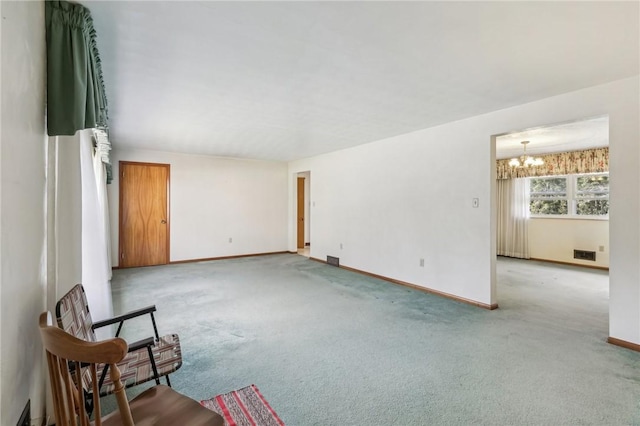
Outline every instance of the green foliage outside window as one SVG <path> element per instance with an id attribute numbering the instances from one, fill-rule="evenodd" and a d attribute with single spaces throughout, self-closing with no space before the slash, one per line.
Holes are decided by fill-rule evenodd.
<path id="1" fill-rule="evenodd" d="M 568 211 L 567 190 L 567 179 L 564 177 L 556 178 L 534 178 L 530 179 L 530 213 L 536 215 L 566 215 L 570 212 Z"/>
<path id="2" fill-rule="evenodd" d="M 581 215 L 587 215 L 596 216 L 607 215 L 609 210 L 609 177 L 605 175 L 593 175 L 591 176 L 579 176 L 576 180 L 576 214 Z"/>
<path id="3" fill-rule="evenodd" d="M 579 175 L 545 178 L 530 178 L 530 213 L 534 215 L 568 215 L 591 216 L 607 216 L 609 211 L 609 175 Z"/>
<path id="4" fill-rule="evenodd" d="M 600 194 L 604 196 L 604 197 L 608 197 L 609 187 L 609 177 L 605 175 L 601 175 L 597 176 L 579 176 L 576 180 L 577 184 L 577 188 L 578 194 L 583 193 Z"/>
<path id="5" fill-rule="evenodd" d="M 579 215 L 585 215 L 596 216 L 607 215 L 609 211 L 609 200 L 578 200 L 576 207 L 576 213 Z"/>
<path id="6" fill-rule="evenodd" d="M 567 200 L 531 200 L 530 205 L 530 213 L 536 215 L 568 215 L 568 204 Z"/>
<path id="7" fill-rule="evenodd" d="M 559 178 L 532 178 L 530 181 L 530 188 L 531 196 L 566 196 L 567 190 L 567 181 L 566 177 L 561 177 Z"/>

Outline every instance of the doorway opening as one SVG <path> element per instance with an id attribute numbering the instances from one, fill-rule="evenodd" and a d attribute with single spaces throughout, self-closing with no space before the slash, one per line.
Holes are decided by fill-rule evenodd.
<path id="1" fill-rule="evenodd" d="M 609 296 L 609 169 L 608 165 L 609 129 L 608 115 L 491 136 L 491 142 L 495 151 L 492 217 L 492 244 L 495 248 L 492 263 L 492 302 L 511 307 L 562 310 L 569 321 L 582 328 L 591 322 L 595 333 L 608 333 Z M 540 160 L 543 164 L 536 166 L 524 164 L 528 157 Z"/>
<path id="2" fill-rule="evenodd" d="M 310 258 L 311 247 L 310 222 L 310 186 L 311 175 L 310 171 L 298 172 L 296 177 L 297 186 L 296 213 L 297 217 L 296 238 L 297 253 Z"/>

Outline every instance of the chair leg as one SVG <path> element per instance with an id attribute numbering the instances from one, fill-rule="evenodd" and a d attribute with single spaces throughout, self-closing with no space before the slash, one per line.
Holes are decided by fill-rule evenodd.
<path id="1" fill-rule="evenodd" d="M 157 385 L 160 385 L 160 381 L 159 376 L 156 365 L 152 350 L 150 346 L 147 346 L 148 353 L 149 355 L 152 368 L 154 375 L 155 381 Z"/>
<path id="2" fill-rule="evenodd" d="M 171 384 L 169 379 L 169 375 L 167 375 L 165 376 L 166 380 L 168 386 L 171 387 Z"/>

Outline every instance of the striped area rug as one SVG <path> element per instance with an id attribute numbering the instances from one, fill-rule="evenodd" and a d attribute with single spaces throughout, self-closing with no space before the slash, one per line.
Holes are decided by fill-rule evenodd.
<path id="1" fill-rule="evenodd" d="M 259 391 L 257 387 L 253 384 L 246 387 L 216 396 L 210 399 L 199 402 L 205 407 L 216 412 L 224 417 L 227 426 L 284 426 L 284 424 Z"/>

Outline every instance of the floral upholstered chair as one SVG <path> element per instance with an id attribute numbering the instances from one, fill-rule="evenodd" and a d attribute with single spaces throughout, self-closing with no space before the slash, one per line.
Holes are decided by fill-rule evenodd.
<path id="1" fill-rule="evenodd" d="M 56 306 L 56 314 L 58 326 L 68 333 L 82 340 L 90 342 L 96 342 L 95 329 L 106 326 L 119 324 L 114 337 L 118 337 L 126 320 L 149 314 L 155 335 L 139 341 L 128 343 L 128 351 L 125 357 L 117 363 L 121 375 L 120 379 L 126 388 L 134 386 L 154 379 L 156 384 L 160 384 L 160 377 L 164 376 L 170 387 L 170 381 L 168 375 L 176 371 L 182 364 L 180 342 L 177 334 L 170 334 L 160 337 L 158 333 L 154 315 L 156 309 L 155 305 L 140 309 L 109 319 L 96 322 L 92 321 L 85 293 L 81 284 L 77 284 L 59 300 Z M 108 364 L 99 364 L 99 382 L 97 388 L 101 397 L 115 392 L 115 386 L 109 371 Z M 85 389 L 94 389 L 90 375 L 84 373 L 83 378 Z M 88 412 L 92 410 L 94 395 L 87 395 Z"/>

